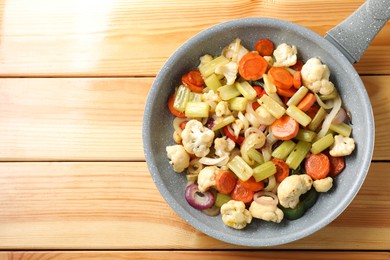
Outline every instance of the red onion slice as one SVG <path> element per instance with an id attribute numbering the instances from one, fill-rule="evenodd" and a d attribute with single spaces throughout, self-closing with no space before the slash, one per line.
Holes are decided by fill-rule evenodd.
<path id="1" fill-rule="evenodd" d="M 345 121 L 347 115 L 345 110 L 342 108 L 340 108 L 340 109 L 333 120 L 332 121 L 333 124 L 337 124 L 341 123 Z"/>
<path id="2" fill-rule="evenodd" d="M 266 191 L 261 191 L 254 194 L 254 201 L 257 203 L 265 205 L 277 205 L 278 203 L 278 199 L 276 195 L 274 193 Z"/>
<path id="3" fill-rule="evenodd" d="M 188 203 L 193 207 L 197 209 L 202 210 L 209 208 L 214 205 L 215 200 L 215 196 L 210 191 L 202 192 L 198 189 L 198 185 L 196 184 L 191 184 L 186 187 L 185 192 L 185 197 Z"/>

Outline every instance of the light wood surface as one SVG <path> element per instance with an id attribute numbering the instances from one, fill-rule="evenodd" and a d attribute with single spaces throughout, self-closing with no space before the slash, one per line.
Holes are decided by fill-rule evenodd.
<path id="1" fill-rule="evenodd" d="M 373 160 L 367 179 L 353 202 L 336 220 L 323 229 L 302 240 L 273 248 L 250 248 L 235 246 L 214 239 L 196 230 L 177 215 L 168 205 L 158 191 L 151 178 L 145 163 L 142 144 L 142 119 L 146 98 L 156 73 L 175 49 L 195 34 L 215 24 L 238 18 L 262 16 L 283 19 L 302 25 L 322 35 L 347 17 L 362 4 L 365 0 L 258 0 L 254 1 L 234 0 L 230 1 L 126 0 L 75 0 L 63 1 L 41 0 L 7 0 L 0 3 L 0 259 L 249 259 L 390 259 L 390 140 L 389 136 L 390 112 L 390 22 L 385 26 L 363 56 L 360 62 L 354 65 L 366 86 L 374 110 L 376 139 Z"/>

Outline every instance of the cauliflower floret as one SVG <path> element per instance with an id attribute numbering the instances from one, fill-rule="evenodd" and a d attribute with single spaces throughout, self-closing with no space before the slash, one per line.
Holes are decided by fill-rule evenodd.
<path id="1" fill-rule="evenodd" d="M 210 146 L 212 145 L 213 141 L 215 135 L 213 131 L 202 125 L 202 123 L 196 120 L 192 119 L 186 123 L 186 125 L 182 133 L 182 137 L 183 145 L 186 151 L 191 154 L 195 154 L 198 157 L 203 157 L 207 155 L 210 151 Z"/>
<path id="2" fill-rule="evenodd" d="M 215 72 L 215 73 L 219 74 L 223 74 L 227 81 L 226 84 L 229 85 L 233 85 L 237 77 L 238 69 L 238 65 L 236 62 L 230 61 L 229 63 L 216 67 Z"/>
<path id="3" fill-rule="evenodd" d="M 250 206 L 249 210 L 253 218 L 256 218 L 261 219 L 267 221 L 271 221 L 276 223 L 280 223 L 284 216 L 284 215 L 282 210 L 278 208 L 276 204 L 263 204 L 253 201 Z M 272 199 L 272 198 L 264 196 L 263 200 L 264 199 L 268 199 L 266 198 Z"/>
<path id="4" fill-rule="evenodd" d="M 326 192 L 330 190 L 332 188 L 333 184 L 333 179 L 331 177 L 327 177 L 325 178 L 313 181 L 313 186 L 317 192 Z"/>
<path id="5" fill-rule="evenodd" d="M 283 44 L 278 45 L 276 49 L 274 50 L 273 54 L 275 58 L 276 62 L 275 60 L 274 66 L 283 67 L 288 67 L 293 65 L 296 64 L 297 60 L 297 50 L 296 46 L 291 46 L 285 43 L 281 43 Z"/>
<path id="6" fill-rule="evenodd" d="M 245 54 L 249 52 L 246 48 L 241 45 L 241 40 L 238 38 L 236 39 L 226 47 L 223 49 L 222 54 L 224 56 L 234 62 L 238 62 Z"/>
<path id="7" fill-rule="evenodd" d="M 204 168 L 199 172 L 197 183 L 198 181 L 198 187 L 201 192 L 205 192 L 206 191 L 211 187 L 216 185 L 216 183 L 215 179 L 218 169 L 219 171 L 218 167 L 214 166 L 208 166 Z"/>
<path id="8" fill-rule="evenodd" d="M 221 157 L 225 155 L 230 153 L 233 150 L 235 146 L 235 142 L 229 138 L 226 137 L 216 138 L 214 142 L 215 154 Z"/>
<path id="9" fill-rule="evenodd" d="M 222 205 L 221 209 L 222 219 L 223 221 L 226 225 L 235 229 L 241 229 L 245 228 L 247 224 L 251 223 L 252 219 L 252 217 L 250 213 L 245 207 L 245 206 L 244 202 L 240 201 L 230 200 L 230 201 Z"/>
<path id="10" fill-rule="evenodd" d="M 221 99 L 218 93 L 216 93 L 212 90 L 209 91 L 202 94 L 202 101 L 203 101 L 209 104 L 210 108 L 210 112 L 214 112 L 217 105 L 221 100 Z"/>
<path id="11" fill-rule="evenodd" d="M 167 146 L 166 149 L 167 155 L 170 160 L 170 165 L 171 163 L 175 172 L 181 172 L 185 170 L 189 165 L 190 159 L 190 157 L 182 145 L 173 145 L 171 146 Z"/>
<path id="12" fill-rule="evenodd" d="M 305 86 L 315 93 L 319 93 L 323 95 L 328 95 L 332 93 L 335 89 L 334 84 L 329 81 L 330 71 L 327 65 L 321 63 L 321 61 L 317 58 L 311 58 L 304 64 L 301 71 L 302 81 L 304 86 Z"/>
<path id="13" fill-rule="evenodd" d="M 349 137 L 345 137 L 339 134 L 334 136 L 334 142 L 332 146 L 331 145 L 330 150 L 329 152 L 331 156 L 337 157 L 342 156 L 346 156 L 351 154 L 355 148 L 355 144 L 354 139 Z"/>
<path id="14" fill-rule="evenodd" d="M 200 57 L 200 63 L 198 67 L 200 67 L 209 62 L 213 60 L 213 57 L 211 55 L 207 54 Z"/>
<path id="15" fill-rule="evenodd" d="M 218 117 L 221 117 L 225 115 L 229 115 L 231 114 L 231 110 L 230 112 L 228 102 L 224 101 L 220 101 L 216 106 L 215 108 L 215 112 Z"/>
<path id="16" fill-rule="evenodd" d="M 311 189 L 313 181 L 309 175 L 305 174 L 299 175 L 293 175 L 289 176 L 283 180 L 280 184 L 277 189 L 277 193 L 279 201 L 282 206 L 286 208 L 295 208 L 299 202 L 299 197 L 306 192 Z"/>
<path id="17" fill-rule="evenodd" d="M 241 131 L 242 130 L 243 130 L 245 126 L 242 120 L 238 119 L 237 119 L 232 123 L 231 127 L 232 126 L 233 133 L 235 137 L 238 137 Z"/>

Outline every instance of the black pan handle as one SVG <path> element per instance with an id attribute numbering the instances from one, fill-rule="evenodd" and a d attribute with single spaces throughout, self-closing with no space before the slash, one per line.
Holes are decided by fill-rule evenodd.
<path id="1" fill-rule="evenodd" d="M 350 16 L 341 23 L 326 33 L 325 38 L 339 49 L 352 64 L 358 62 L 366 49 L 378 33 L 386 24 L 390 17 L 390 0 L 367 0 L 363 5 Z"/>

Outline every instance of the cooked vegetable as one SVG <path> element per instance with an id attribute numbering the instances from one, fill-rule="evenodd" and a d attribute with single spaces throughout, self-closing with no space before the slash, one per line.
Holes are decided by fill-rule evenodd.
<path id="1" fill-rule="evenodd" d="M 211 74 L 215 73 L 215 69 L 219 66 L 229 63 L 229 59 L 223 56 L 220 56 L 210 61 L 199 67 L 199 70 L 204 78 L 206 78 L 210 76 Z"/>
<path id="2" fill-rule="evenodd" d="M 269 39 L 260 39 L 255 45 L 255 50 L 262 56 L 270 56 L 272 55 L 274 50 L 274 46 L 273 42 Z"/>
<path id="3" fill-rule="evenodd" d="M 276 168 L 276 173 L 274 174 L 276 181 L 280 183 L 281 182 L 286 178 L 289 176 L 290 170 L 288 165 L 283 160 L 274 158 L 272 161 L 275 164 Z"/>
<path id="4" fill-rule="evenodd" d="M 209 208 L 214 205 L 215 199 L 213 193 L 209 191 L 203 192 L 200 191 L 197 184 L 190 184 L 192 185 L 188 185 L 185 191 L 185 198 L 189 204 L 193 207 L 197 209 L 202 210 Z"/>
<path id="5" fill-rule="evenodd" d="M 195 118 L 208 117 L 209 113 L 210 105 L 205 102 L 187 102 L 185 109 L 185 113 L 186 117 Z"/>
<path id="6" fill-rule="evenodd" d="M 310 143 L 303 141 L 299 141 L 287 158 L 285 162 L 289 165 L 290 169 L 297 169 L 298 167 L 304 159 L 309 151 L 310 151 L 311 145 Z"/>
<path id="7" fill-rule="evenodd" d="M 268 67 L 268 65 L 265 59 L 257 53 L 255 52 L 248 52 L 248 53 L 244 55 L 241 59 L 238 64 L 238 70 L 240 75 L 246 80 L 257 80 L 261 78 L 266 71 Z"/>
<path id="8" fill-rule="evenodd" d="M 297 107 L 293 105 L 292 105 L 287 108 L 286 113 L 288 115 L 294 119 L 300 124 L 305 127 L 311 122 L 311 118 L 301 110 Z"/>
<path id="9" fill-rule="evenodd" d="M 263 107 L 273 116 L 278 119 L 284 115 L 286 111 L 280 104 L 268 95 L 264 95 L 259 99 L 258 100 L 259 104 Z"/>
<path id="10" fill-rule="evenodd" d="M 327 134 L 327 135 L 321 138 L 312 144 L 311 151 L 313 154 L 317 154 L 321 152 L 330 147 L 334 143 L 334 139 L 332 134 Z"/>
<path id="11" fill-rule="evenodd" d="M 288 156 L 293 150 L 296 145 L 292 140 L 285 140 L 287 141 L 283 141 L 272 153 L 272 157 L 283 160 L 287 160 L 286 159 Z"/>
<path id="12" fill-rule="evenodd" d="M 253 170 L 241 157 L 237 155 L 227 164 L 227 167 L 234 172 L 239 179 L 243 181 L 247 181 L 253 174 Z"/>
<path id="13" fill-rule="evenodd" d="M 292 87 L 293 85 L 293 78 L 289 71 L 281 67 L 273 67 L 268 71 L 268 75 L 273 83 L 275 84 L 277 88 L 281 89 L 286 90 Z"/>
<path id="14" fill-rule="evenodd" d="M 231 172 L 227 170 L 220 170 L 216 175 L 215 179 L 216 185 L 216 189 L 217 189 L 219 193 L 226 194 L 228 194 L 232 192 L 236 185 L 237 179 L 236 181 L 235 175 Z"/>
<path id="15" fill-rule="evenodd" d="M 300 102 L 297 106 L 297 108 L 298 108 L 304 112 L 308 111 L 312 105 L 316 102 L 316 98 L 315 97 L 312 93 L 308 93 Z"/>
<path id="16" fill-rule="evenodd" d="M 261 181 L 275 174 L 277 171 L 275 164 L 271 161 L 268 161 L 258 166 L 253 169 L 253 177 L 254 177 L 256 181 Z"/>
<path id="17" fill-rule="evenodd" d="M 316 180 L 322 179 L 326 177 L 328 174 L 330 170 L 330 163 L 328 158 L 325 154 L 321 153 L 317 153 L 319 154 L 311 154 L 306 158 L 305 163 L 305 170 L 308 175 L 312 178 Z"/>
<path id="18" fill-rule="evenodd" d="M 256 180 L 252 175 L 247 181 L 243 181 L 239 180 L 239 181 L 243 187 L 252 191 L 256 192 L 262 190 L 264 187 L 264 182 L 262 181 L 256 181 Z"/>
<path id="19" fill-rule="evenodd" d="M 287 115 L 285 115 L 280 118 L 274 121 L 271 126 L 270 128 L 271 132 L 277 139 L 282 140 L 289 140 L 295 137 L 298 133 L 299 129 L 299 125 L 297 121 L 291 117 Z"/>

